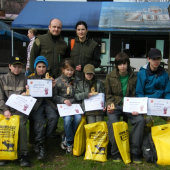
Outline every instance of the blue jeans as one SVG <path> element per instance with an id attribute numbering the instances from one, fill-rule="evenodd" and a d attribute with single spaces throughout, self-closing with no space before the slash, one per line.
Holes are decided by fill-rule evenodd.
<path id="1" fill-rule="evenodd" d="M 69 142 L 73 141 L 74 140 L 74 136 L 78 127 L 79 124 L 81 120 L 81 115 L 74 115 L 72 116 L 67 116 L 63 117 L 64 121 L 64 127 L 66 136 L 66 140 Z"/>
<path id="2" fill-rule="evenodd" d="M 25 71 L 25 76 L 29 76 L 31 73 L 29 69 Z"/>

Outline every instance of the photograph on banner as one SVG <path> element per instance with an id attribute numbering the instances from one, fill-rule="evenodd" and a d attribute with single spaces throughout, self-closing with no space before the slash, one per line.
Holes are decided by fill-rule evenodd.
<path id="1" fill-rule="evenodd" d="M 152 98 L 148 98 L 148 108 L 147 115 L 163 116 L 168 116 L 169 118 L 170 114 L 170 100 L 164 99 L 158 99 Z"/>
<path id="2" fill-rule="evenodd" d="M 8 99 L 6 103 L 5 104 L 18 111 L 23 113 L 24 114 L 29 115 L 33 107 L 36 102 L 37 99 L 34 98 L 30 96 L 26 96 L 14 94 L 12 94 Z"/>
<path id="3" fill-rule="evenodd" d="M 146 97 L 124 97 L 123 112 L 127 112 L 131 113 L 135 111 L 139 113 L 140 114 L 146 114 L 147 112 L 147 102 L 148 98 Z"/>
<path id="4" fill-rule="evenodd" d="M 52 79 L 45 80 L 39 79 L 29 79 L 28 78 L 27 83 L 29 87 L 29 92 L 32 97 L 52 97 Z"/>
<path id="5" fill-rule="evenodd" d="M 58 111 L 60 115 L 60 117 L 69 116 L 79 114 L 84 114 L 84 113 L 80 105 L 81 104 L 73 104 L 70 106 L 65 105 L 67 104 L 57 104 Z"/>
<path id="6" fill-rule="evenodd" d="M 101 110 L 102 110 L 104 109 L 105 97 L 104 93 L 99 93 L 99 94 L 92 96 L 88 99 L 84 99 L 85 109 L 85 111 Z"/>

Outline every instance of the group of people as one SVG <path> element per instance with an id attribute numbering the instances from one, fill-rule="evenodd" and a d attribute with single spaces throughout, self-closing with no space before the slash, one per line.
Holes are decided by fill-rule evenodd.
<path id="1" fill-rule="evenodd" d="M 71 154 L 73 149 L 74 137 L 82 116 L 86 115 L 87 119 L 87 123 L 93 123 L 103 121 L 105 113 L 108 115 L 108 123 L 109 139 L 112 145 L 111 152 L 114 162 L 120 162 L 122 159 L 117 146 L 114 135 L 112 123 L 118 122 L 121 116 L 128 118 L 132 125 L 132 128 L 130 140 L 130 150 L 133 162 L 136 163 L 142 163 L 141 154 L 141 147 L 145 123 L 144 117 L 135 111 L 131 113 L 123 113 L 123 103 L 124 97 L 144 97 L 155 98 L 170 99 L 170 89 L 169 76 L 165 70 L 160 65 L 162 57 L 160 50 L 154 48 L 148 52 L 148 64 L 142 68 L 136 76 L 131 69 L 128 55 L 122 52 L 118 53 L 115 58 L 115 69 L 106 76 L 105 86 L 95 75 L 95 67 L 100 66 L 100 54 L 97 43 L 86 36 L 88 31 L 86 22 L 81 21 L 76 24 L 76 32 L 78 37 L 69 43 L 68 49 L 66 43 L 62 39 L 60 34 L 62 26 L 61 20 L 55 19 L 50 21 L 48 34 L 38 36 L 35 40 L 30 55 L 29 66 L 29 70 L 32 74 L 28 76 L 28 79 L 43 79 L 48 71 L 52 80 L 52 84 L 53 94 L 51 98 L 38 97 L 29 117 L 34 121 L 34 132 L 36 145 L 34 151 L 38 154 L 37 159 L 44 159 L 45 153 L 44 145 L 46 140 L 54 134 L 57 127 L 58 119 L 59 117 L 56 106 L 58 104 L 65 104 L 69 106 L 75 103 L 80 103 L 84 113 L 83 115 L 63 116 L 65 133 L 62 135 L 61 148 L 65 150 L 67 154 Z M 3 114 L 7 118 L 16 114 L 20 116 L 20 121 L 18 147 L 18 154 L 21 167 L 22 166 L 30 166 L 30 162 L 28 158 L 27 139 L 26 123 L 28 118 L 27 116 L 5 105 L 5 103 L 11 94 L 24 94 L 29 87 L 27 83 L 27 77 L 21 74 L 22 66 L 23 62 L 21 57 L 17 56 L 12 56 L 9 65 L 9 73 L 0 77 L 0 114 Z M 92 86 L 96 92 L 105 93 L 105 105 L 103 110 L 90 111 L 86 112 L 84 106 L 84 99 L 87 99 L 91 97 L 91 90 Z M 6 165 L 7 161 L 0 161 L 0 165 Z M 115 110 L 110 107 L 113 102 L 116 108 Z"/>

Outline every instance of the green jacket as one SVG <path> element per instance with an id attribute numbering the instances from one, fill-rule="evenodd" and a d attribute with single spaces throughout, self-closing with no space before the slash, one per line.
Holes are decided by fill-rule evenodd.
<path id="1" fill-rule="evenodd" d="M 92 87 L 96 86 L 98 88 L 94 90 L 99 93 L 104 93 L 104 89 L 102 81 L 98 79 L 95 79 L 92 83 L 90 87 L 90 85 L 87 81 L 83 80 L 82 80 L 78 82 L 77 87 L 75 93 L 75 98 L 77 101 L 81 101 L 81 106 L 83 110 L 85 113 L 85 115 L 104 115 L 104 112 L 100 110 L 96 111 L 91 111 L 85 112 L 85 108 L 84 99 L 87 99 L 89 96 L 89 92 L 91 88 Z"/>
<path id="2" fill-rule="evenodd" d="M 83 70 L 85 65 L 88 64 L 92 64 L 95 68 L 99 67 L 101 63 L 100 56 L 100 52 L 99 48 L 98 43 L 92 40 L 87 38 L 84 42 L 80 42 L 77 36 L 75 39 L 75 43 L 73 48 L 71 52 L 70 51 L 70 56 L 72 60 L 73 60 L 76 65 L 81 65 L 81 72 L 77 72 L 77 76 L 82 79 L 83 77 Z M 69 46 L 70 48 L 70 45 Z"/>
<path id="3" fill-rule="evenodd" d="M 27 83 L 27 77 L 23 74 L 16 75 L 9 71 L 8 74 L 7 74 L 0 76 L 0 114 L 4 114 L 4 112 L 8 110 L 10 111 L 12 115 L 20 115 L 24 114 L 10 107 L 5 104 L 9 97 L 13 94 L 21 94 L 26 91 L 25 87 Z"/>
<path id="4" fill-rule="evenodd" d="M 43 56 L 47 58 L 48 64 L 49 65 L 48 69 L 47 69 L 50 75 L 51 76 L 56 78 L 61 74 L 60 70 L 61 66 L 61 63 L 60 63 L 64 57 L 67 47 L 67 45 L 65 41 L 63 39 L 62 41 L 61 34 L 58 38 L 54 44 L 54 42 L 51 34 L 49 30 L 48 33 L 43 35 L 38 36 L 35 41 L 34 40 L 33 46 L 31 50 L 30 59 L 30 72 L 33 73 L 34 71 L 34 62 L 36 57 L 39 56 Z"/>
<path id="5" fill-rule="evenodd" d="M 55 110 L 56 108 L 56 106 L 53 101 L 54 91 L 55 93 L 55 88 L 53 88 L 53 96 L 51 97 L 45 97 L 47 98 L 43 97 L 33 97 L 37 99 L 37 100 L 33 108 L 33 110 L 37 110 L 40 106 L 42 104 L 43 100 L 49 105 L 53 107 Z M 36 72 L 28 76 L 28 79 L 41 79 L 45 78 L 45 74 L 42 76 L 38 76 L 36 73 Z"/>
<path id="6" fill-rule="evenodd" d="M 113 103 L 116 105 L 121 105 L 122 107 L 122 102 L 123 96 L 122 92 L 121 83 L 119 78 L 119 74 L 116 68 L 112 72 L 107 75 L 105 83 L 105 90 L 106 100 L 107 106 Z M 135 97 L 135 92 L 136 82 L 137 78 L 132 71 L 133 70 L 130 70 L 126 93 L 125 97 Z"/>

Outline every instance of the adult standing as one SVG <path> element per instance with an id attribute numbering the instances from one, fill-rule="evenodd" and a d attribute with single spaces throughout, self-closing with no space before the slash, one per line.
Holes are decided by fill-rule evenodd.
<path id="1" fill-rule="evenodd" d="M 38 34 L 36 29 L 34 28 L 32 28 L 28 30 L 28 35 L 27 35 L 30 40 L 30 42 L 27 48 L 27 59 L 26 70 L 25 75 L 28 76 L 30 75 L 30 67 L 29 62 L 30 58 L 30 54 L 33 44 L 33 43 L 35 39 Z"/>
<path id="2" fill-rule="evenodd" d="M 100 49 L 97 42 L 96 42 L 92 40 L 87 37 L 88 30 L 87 25 L 84 21 L 78 21 L 76 25 L 76 33 L 78 37 L 76 37 L 73 45 L 74 45 L 72 49 L 71 48 L 72 44 L 70 43 L 68 48 L 70 48 L 70 56 L 76 65 L 77 76 L 82 79 L 83 77 L 83 70 L 85 65 L 88 64 L 92 64 L 95 68 L 99 67 L 101 63 L 100 56 Z"/>
<path id="3" fill-rule="evenodd" d="M 32 48 L 30 58 L 30 70 L 32 74 L 34 71 L 34 62 L 36 57 L 38 56 L 42 56 L 46 57 L 47 60 L 49 65 L 47 70 L 49 73 L 53 78 L 57 78 L 60 74 L 61 73 L 60 66 L 61 68 L 60 63 L 64 57 L 65 56 L 65 52 L 67 48 L 67 44 L 66 43 L 62 38 L 60 32 L 61 34 L 62 26 L 62 22 L 58 19 L 52 19 L 48 27 L 49 27 L 47 34 L 42 35 L 38 36 L 35 41 Z"/>

